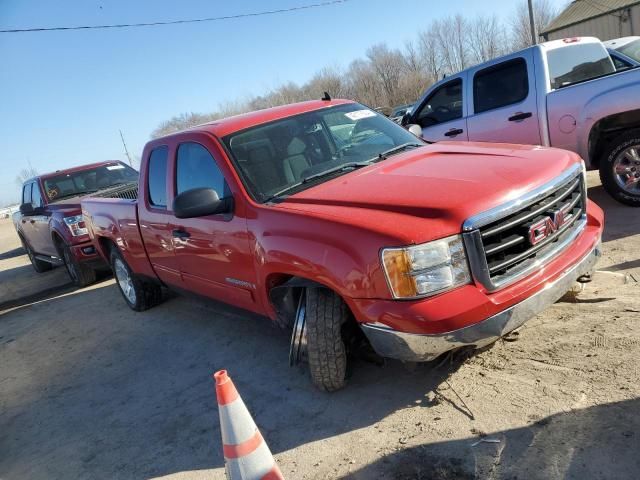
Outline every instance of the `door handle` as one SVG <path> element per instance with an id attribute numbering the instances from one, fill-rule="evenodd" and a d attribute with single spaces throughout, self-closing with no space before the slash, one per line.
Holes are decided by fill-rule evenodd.
<path id="1" fill-rule="evenodd" d="M 180 229 L 175 229 L 172 231 L 172 235 L 174 238 L 185 239 L 190 237 L 190 233 L 184 230 Z"/>
<path id="2" fill-rule="evenodd" d="M 445 133 L 444 132 L 444 136 L 451 137 L 456 136 L 463 133 L 464 132 L 463 129 L 457 129 L 453 128 L 455 129 L 451 129 Z"/>
<path id="3" fill-rule="evenodd" d="M 508 118 L 508 121 L 513 121 L 511 122 L 519 121 L 532 117 L 532 113 L 530 112 L 519 112 Z"/>
<path id="4" fill-rule="evenodd" d="M 31 219 L 30 222 L 32 224 L 36 223 L 35 222 L 35 220 Z"/>
<path id="5" fill-rule="evenodd" d="M 21 221 L 22 224 L 25 224 L 26 222 L 25 218 L 24 220 L 23 218 Z"/>

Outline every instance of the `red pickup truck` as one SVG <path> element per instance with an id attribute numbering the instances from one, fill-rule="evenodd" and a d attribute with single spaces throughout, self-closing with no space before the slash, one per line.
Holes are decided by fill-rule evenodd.
<path id="1" fill-rule="evenodd" d="M 23 183 L 20 211 L 14 214 L 13 219 L 16 230 L 35 270 L 39 273 L 49 270 L 58 264 L 64 264 L 72 281 L 78 286 L 85 286 L 95 281 L 97 269 L 109 268 L 95 250 L 82 219 L 80 205 L 80 199 L 84 196 L 102 191 L 116 192 L 122 189 L 128 189 L 131 184 L 137 184 L 138 174 L 135 170 L 119 161 L 105 161 L 57 171 L 32 178 Z"/>
<path id="2" fill-rule="evenodd" d="M 124 299 L 133 310 L 145 310 L 160 300 L 161 286 L 194 292 L 258 313 L 292 330 L 290 361 L 308 360 L 312 381 L 323 390 L 335 390 L 344 386 L 348 351 L 358 341 L 367 341 L 379 355 L 410 362 L 429 361 L 452 349 L 485 346 L 513 330 L 562 296 L 577 279 L 586 279 L 598 258 L 604 212 L 587 198 L 583 162 L 575 153 L 549 148 L 500 144 L 438 143 L 430 146 L 387 118 L 359 104 L 343 100 L 320 100 L 285 106 L 220 120 L 148 142 L 144 148 L 139 186 L 131 191 L 139 200 L 108 197 L 82 199 L 85 222 L 97 250 L 111 264 Z"/>

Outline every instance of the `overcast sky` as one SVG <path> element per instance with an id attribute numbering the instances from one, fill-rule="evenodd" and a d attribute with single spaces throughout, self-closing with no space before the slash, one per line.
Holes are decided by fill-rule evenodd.
<path id="1" fill-rule="evenodd" d="M 0 34 L 0 99 L 1 164 L 0 205 L 19 200 L 19 190 L 14 180 L 20 169 L 30 163 L 42 173 L 75 165 L 109 159 L 126 159 L 118 131 L 122 129 L 130 150 L 139 155 L 152 130 L 162 121 L 182 112 L 205 112 L 214 110 L 218 103 L 256 95 L 287 81 L 304 82 L 325 65 L 346 66 L 375 43 L 382 42 L 399 48 L 433 20 L 456 12 L 468 16 L 494 13 L 506 17 L 514 11 L 514 0 L 455 0 L 447 2 L 423 0 L 351 0 L 346 3 L 282 14 L 206 23 L 126 29 Z M 144 22 L 240 14 L 305 5 L 319 0 L 224 1 L 202 0 L 163 1 L 157 0 L 56 0 L 0 0 L 0 28 L 18 28 Z M 553 0 L 554 5 L 564 5 L 564 0 Z"/>

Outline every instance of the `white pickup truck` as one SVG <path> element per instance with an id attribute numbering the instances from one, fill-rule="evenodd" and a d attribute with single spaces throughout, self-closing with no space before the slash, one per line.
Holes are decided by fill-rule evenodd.
<path id="1" fill-rule="evenodd" d="M 617 200 L 628 205 L 640 207 L 640 69 L 634 68 L 618 73 L 605 47 L 597 38 L 571 38 L 548 42 L 478 65 L 446 78 L 431 87 L 416 104 L 415 108 L 402 119 L 402 124 L 428 141 L 450 140 L 513 143 L 551 146 L 574 151 L 581 155 L 589 168 L 598 169 L 605 189 Z"/>

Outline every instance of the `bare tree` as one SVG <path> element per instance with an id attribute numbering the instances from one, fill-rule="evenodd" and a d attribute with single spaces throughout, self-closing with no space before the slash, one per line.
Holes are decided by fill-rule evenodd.
<path id="1" fill-rule="evenodd" d="M 497 57 L 504 53 L 506 44 L 505 32 L 496 15 L 480 17 L 475 18 L 469 22 L 468 37 L 468 43 L 471 60 L 475 63 L 482 63 Z"/>
<path id="2" fill-rule="evenodd" d="M 447 74 L 453 74 L 465 69 L 468 65 L 469 48 L 468 33 L 468 21 L 460 14 L 434 22 L 433 31 L 435 36 L 437 45 L 442 59 L 444 68 Z"/>
<path id="3" fill-rule="evenodd" d="M 32 166 L 30 162 L 28 162 L 28 166 L 21 169 L 15 179 L 16 184 L 22 186 L 25 181 L 37 176 L 39 172 Z"/>
<path id="4" fill-rule="evenodd" d="M 528 47 L 532 44 L 531 37 L 529 17 L 528 5 L 526 0 L 520 0 L 510 20 L 511 28 L 511 46 L 516 50 Z M 534 0 L 533 4 L 534 18 L 537 31 L 542 32 L 551 22 L 556 17 L 557 12 L 551 4 L 549 0 Z"/>
<path id="5" fill-rule="evenodd" d="M 386 44 L 378 44 L 369 48 L 366 54 L 372 68 L 378 78 L 384 94 L 383 105 L 377 105 L 391 107 L 403 101 L 399 92 L 400 80 L 402 76 L 405 62 L 402 53 L 398 50 L 390 50 Z"/>
<path id="6" fill-rule="evenodd" d="M 443 74 L 444 70 L 442 55 L 439 46 L 438 30 L 440 26 L 432 22 L 430 27 L 425 31 L 420 32 L 418 38 L 420 55 L 422 59 L 427 80 L 429 84 L 437 82 Z"/>

